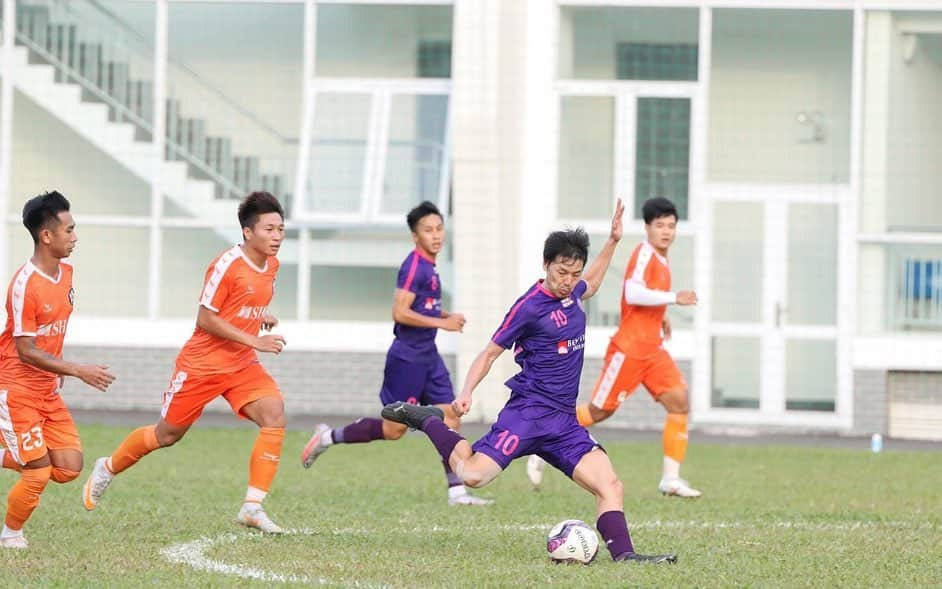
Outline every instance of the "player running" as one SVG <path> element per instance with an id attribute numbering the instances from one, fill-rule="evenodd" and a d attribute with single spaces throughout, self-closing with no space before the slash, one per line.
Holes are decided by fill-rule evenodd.
<path id="1" fill-rule="evenodd" d="M 132 466 L 152 451 L 172 445 L 181 439 L 200 416 L 205 406 L 221 395 L 238 416 L 255 422 L 260 428 L 249 462 L 249 485 L 236 521 L 267 533 L 283 533 L 282 529 L 269 518 L 261 505 L 270 488 L 278 467 L 285 428 L 284 404 L 278 385 L 259 363 L 256 351 L 278 354 L 284 349 L 285 339 L 280 335 L 258 335 L 261 330 L 271 330 L 279 321 L 268 313 L 279 263 L 276 257 L 284 237 L 284 211 L 276 198 L 267 192 L 254 192 L 244 199 L 238 210 L 244 241 L 218 255 L 209 266 L 200 298 L 196 329 L 177 357 L 173 378 L 164 396 L 161 416 L 156 424 L 142 427 L 132 432 L 109 457 L 99 458 L 83 488 L 83 501 L 86 509 L 93 510 L 114 477 Z"/>
<path id="2" fill-rule="evenodd" d="M 457 431 L 460 417 L 454 413 L 451 406 L 454 396 L 451 378 L 435 344 L 438 329 L 461 332 L 466 320 L 462 314 L 449 312 L 441 308 L 442 285 L 435 264 L 444 242 L 445 234 L 443 217 L 435 204 L 425 201 L 407 213 L 407 222 L 416 246 L 400 266 L 394 298 L 393 313 L 395 338 L 387 354 L 380 400 L 384 405 L 396 401 L 438 406 L 444 411 L 446 424 Z M 399 440 L 409 428 L 399 423 L 372 417 L 364 417 L 342 428 L 332 429 L 325 424 L 319 424 L 301 454 L 302 465 L 307 468 L 334 444 L 358 444 L 381 440 Z M 488 505 L 494 501 L 471 495 L 445 459 L 443 464 L 448 485 L 448 502 L 452 505 Z"/>
<path id="3" fill-rule="evenodd" d="M 48 482 L 65 483 L 77 478 L 83 466 L 82 446 L 76 426 L 60 394 L 60 387 L 65 376 L 74 376 L 103 392 L 115 379 L 106 366 L 78 364 L 62 360 L 62 347 L 74 302 L 73 267 L 64 261 L 73 251 L 78 239 L 68 200 L 56 191 L 31 198 L 23 208 L 22 219 L 34 242 L 34 255 L 15 272 L 8 289 L 6 304 L 7 322 L 0 339 L 0 428 L 5 446 L 0 452 L 1 466 L 20 472 L 20 478 L 10 490 L 4 524 L 0 537 L 0 547 L 24 549 L 29 545 L 23 534 L 24 525 L 37 505 Z"/>
<path id="4" fill-rule="evenodd" d="M 702 494 L 680 477 L 680 466 L 684 459 L 688 442 L 687 421 L 689 410 L 688 389 L 685 379 L 674 361 L 661 343 L 671 335 L 670 321 L 665 317 L 667 304 L 694 305 L 698 302 L 694 291 L 670 292 L 671 278 L 667 254 L 676 234 L 677 212 L 673 203 L 664 197 L 646 200 L 642 208 L 647 240 L 636 247 L 626 268 L 621 306 L 621 324 L 609 344 L 602 370 L 589 401 L 576 409 L 579 423 L 587 427 L 609 418 L 629 395 L 641 384 L 667 411 L 662 440 L 664 452 L 662 477 L 657 488 L 662 494 L 687 498 L 698 498 Z M 545 464 L 538 456 L 531 456 L 527 465 L 527 475 L 534 486 L 540 485 Z"/>
<path id="5" fill-rule="evenodd" d="M 623 487 L 603 449 L 576 420 L 575 410 L 584 352 L 586 319 L 582 303 L 597 292 L 622 233 L 623 205 L 619 199 L 613 219 L 610 237 L 582 278 L 590 241 L 583 229 L 552 232 L 545 242 L 543 255 L 545 276 L 515 302 L 492 339 L 471 365 L 462 392 L 453 404 L 455 413 L 462 416 L 470 410 L 473 392 L 505 349 L 512 347 L 521 371 L 506 382 L 512 394 L 489 432 L 472 446 L 442 421 L 443 412 L 438 407 L 420 407 L 398 401 L 383 408 L 382 416 L 425 432 L 439 453 L 468 486 L 479 487 L 488 484 L 517 457 L 538 454 L 596 497 L 597 525 L 614 561 L 675 563 L 675 555 L 640 555 L 634 549 L 623 510 Z"/>

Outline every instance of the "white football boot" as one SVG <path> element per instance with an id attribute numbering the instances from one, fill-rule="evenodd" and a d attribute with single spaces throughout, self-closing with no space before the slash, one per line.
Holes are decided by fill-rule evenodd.
<path id="1" fill-rule="evenodd" d="M 539 488 L 542 482 L 544 472 L 546 464 L 545 460 L 534 454 L 529 456 L 526 466 L 526 472 L 529 480 L 535 488 Z"/>
<path id="2" fill-rule="evenodd" d="M 283 529 L 272 521 L 259 503 L 244 503 L 241 508 L 236 520 L 238 523 L 247 527 L 255 528 L 265 533 L 272 534 L 280 534 L 285 533 Z"/>
<path id="3" fill-rule="evenodd" d="M 484 506 L 493 504 L 495 501 L 492 499 L 487 499 L 471 494 L 465 487 L 461 486 L 462 487 L 452 487 L 449 491 L 449 497 L 448 502 L 450 506 L 463 505 Z M 452 492 L 452 489 L 461 489 L 461 491 Z"/>
<path id="4" fill-rule="evenodd" d="M 301 459 L 303 468 L 309 468 L 319 456 L 328 450 L 330 446 L 325 440 L 325 436 L 331 435 L 331 428 L 325 424 L 318 424 L 311 438 L 302 450 Z"/>
<path id="5" fill-rule="evenodd" d="M 91 474 L 83 486 L 83 502 L 85 509 L 91 511 L 96 507 L 101 497 L 110 484 L 115 475 L 110 472 L 106 465 L 108 457 L 103 457 L 96 460 Z"/>
<path id="6" fill-rule="evenodd" d="M 0 548 L 28 549 L 28 543 L 25 537 L 21 534 L 19 535 L 0 538 Z"/>
<path id="7" fill-rule="evenodd" d="M 701 491 L 692 488 L 686 480 L 678 477 L 673 479 L 662 479 L 658 485 L 658 489 L 664 496 L 675 496 L 685 498 L 696 498 L 702 495 Z"/>

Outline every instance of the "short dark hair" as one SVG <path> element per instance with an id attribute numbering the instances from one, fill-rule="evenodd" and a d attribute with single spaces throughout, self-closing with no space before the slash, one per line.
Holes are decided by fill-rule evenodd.
<path id="1" fill-rule="evenodd" d="M 590 241 L 589 236 L 581 226 L 577 228 L 552 232 L 545 240 L 543 254 L 544 263 L 549 264 L 559 258 L 575 260 L 581 260 L 584 264 L 587 260 Z"/>
<path id="2" fill-rule="evenodd" d="M 70 203 L 59 191 L 52 191 L 33 197 L 25 203 L 22 213 L 23 224 L 32 236 L 34 243 L 38 243 L 40 231 L 51 224 L 59 222 L 58 216 L 60 212 L 70 211 Z"/>
<path id="3" fill-rule="evenodd" d="M 241 226 L 251 228 L 257 223 L 260 215 L 274 212 L 279 214 L 283 221 L 285 216 L 283 208 L 278 199 L 268 192 L 256 191 L 248 195 L 240 204 L 238 210 L 238 216 Z"/>
<path id="4" fill-rule="evenodd" d="M 419 222 L 423 218 L 429 215 L 436 215 L 443 219 L 444 219 L 441 213 L 436 205 L 429 201 L 424 201 L 409 212 L 406 217 L 407 223 L 411 231 L 414 233 Z"/>
<path id="5" fill-rule="evenodd" d="M 675 220 L 679 220 L 679 218 L 676 207 L 672 201 L 664 197 L 655 197 L 645 201 L 642 206 L 642 214 L 645 224 L 649 224 L 656 219 L 669 216 L 673 216 Z"/>

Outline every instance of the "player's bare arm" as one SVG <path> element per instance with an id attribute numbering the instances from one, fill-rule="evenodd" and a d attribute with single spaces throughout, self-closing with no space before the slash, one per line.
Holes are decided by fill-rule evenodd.
<path id="1" fill-rule="evenodd" d="M 285 338 L 281 335 L 274 334 L 261 336 L 254 335 L 241 330 L 220 317 L 217 313 L 203 306 L 200 306 L 197 319 L 197 326 L 214 336 L 241 344 L 255 349 L 262 352 L 279 354 L 286 344 Z"/>
<path id="2" fill-rule="evenodd" d="M 108 365 L 79 364 L 61 359 L 37 347 L 34 336 L 20 336 L 15 338 L 18 356 L 22 362 L 61 376 L 74 376 L 91 386 L 104 392 L 115 379 L 114 375 L 108 372 Z"/>
<path id="3" fill-rule="evenodd" d="M 396 323 L 416 327 L 440 328 L 449 331 L 461 331 L 466 321 L 463 315 L 459 313 L 449 313 L 443 312 L 441 317 L 429 317 L 416 312 L 411 308 L 416 296 L 414 292 L 404 289 L 396 289 L 394 297 L 393 312 L 393 319 Z"/>
<path id="4" fill-rule="evenodd" d="M 504 348 L 490 341 L 485 349 L 481 352 L 477 356 L 470 367 L 461 393 L 458 397 L 452 404 L 452 408 L 459 417 L 467 414 L 471 406 L 473 392 L 483 379 L 489 372 L 494 361 L 504 352 Z"/>
<path id="5" fill-rule="evenodd" d="M 623 234 L 623 225 L 622 218 L 624 210 L 624 205 L 621 199 L 617 199 L 615 211 L 613 215 L 609 237 L 592 263 L 585 273 L 584 278 L 587 283 L 587 288 L 582 297 L 583 300 L 591 298 L 598 290 L 610 265 L 615 249 Z"/>

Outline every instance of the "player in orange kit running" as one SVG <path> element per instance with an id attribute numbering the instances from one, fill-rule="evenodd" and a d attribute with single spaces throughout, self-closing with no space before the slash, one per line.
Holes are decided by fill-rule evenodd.
<path id="1" fill-rule="evenodd" d="M 602 370 L 589 402 L 576 407 L 579 424 L 587 427 L 609 418 L 627 397 L 641 384 L 667 412 L 662 441 L 664 452 L 662 477 L 658 487 L 662 494 L 690 498 L 698 497 L 702 494 L 679 476 L 680 465 L 684 459 L 688 442 L 687 423 L 689 404 L 687 383 L 673 359 L 663 347 L 663 340 L 671 335 L 670 323 L 665 316 L 667 304 L 694 305 L 698 302 L 694 291 L 670 292 L 671 276 L 667 257 L 668 249 L 674 241 L 678 217 L 675 205 L 667 198 L 652 198 L 643 203 L 642 212 L 647 240 L 636 247 L 626 268 L 621 304 L 621 322 L 608 347 Z M 531 457 L 527 465 L 528 476 L 535 487 L 541 483 L 544 464 L 538 457 Z"/>
<path id="2" fill-rule="evenodd" d="M 156 449 L 171 446 L 182 438 L 209 402 L 220 396 L 226 399 L 235 413 L 256 423 L 260 428 L 249 463 L 249 484 L 243 505 L 237 517 L 238 523 L 270 533 L 284 532 L 267 515 L 261 505 L 276 474 L 284 435 L 285 419 L 282 395 L 276 383 L 260 364 L 256 352 L 281 353 L 286 341 L 279 335 L 258 335 L 261 330 L 271 330 L 278 322 L 268 311 L 279 263 L 276 257 L 284 237 L 284 212 L 276 198 L 267 192 L 254 192 L 244 199 L 238 210 L 244 241 L 218 255 L 209 266 L 205 276 L 195 331 L 178 356 L 174 375 L 164 396 L 161 417 L 156 425 L 142 427 L 131 433 L 109 457 L 99 458 L 83 488 L 83 501 L 87 510 L 94 509 L 113 478 Z"/>
<path id="3" fill-rule="evenodd" d="M 49 481 L 65 483 L 77 478 L 83 466 L 82 448 L 77 429 L 59 391 L 63 376 L 74 376 L 103 392 L 114 380 L 107 366 L 78 364 L 61 359 L 64 338 L 74 302 L 71 265 L 65 262 L 78 241 L 68 199 L 56 191 L 31 198 L 23 208 L 22 218 L 34 241 L 34 255 L 16 271 L 8 289 L 6 306 L 7 322 L 0 339 L 0 429 L 5 447 L 0 450 L 2 467 L 20 471 L 20 479 L 9 492 L 4 524 L 0 537 L 0 547 L 23 549 L 29 547 L 22 530 Z"/>

